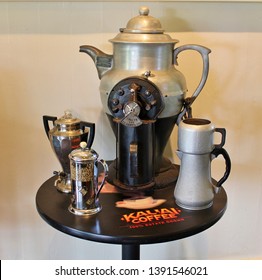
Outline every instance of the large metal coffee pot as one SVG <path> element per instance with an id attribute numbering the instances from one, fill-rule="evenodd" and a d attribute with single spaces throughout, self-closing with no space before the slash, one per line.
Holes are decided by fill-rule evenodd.
<path id="1" fill-rule="evenodd" d="M 199 45 L 186 45 L 175 48 L 175 44 L 179 41 L 165 33 L 159 20 L 149 15 L 149 8 L 141 7 L 139 11 L 139 15 L 129 20 L 125 28 L 121 28 L 119 34 L 109 41 L 113 44 L 113 55 L 107 54 L 93 46 L 87 45 L 80 46 L 80 52 L 85 52 L 92 58 L 96 66 L 100 80 L 100 94 L 104 110 L 109 119 L 117 140 L 128 135 L 146 134 L 154 146 L 145 152 L 150 154 L 149 158 L 142 155 L 137 156 L 136 152 L 127 156 L 127 158 L 139 158 L 140 163 L 144 159 L 145 165 L 153 159 L 154 178 L 157 178 L 160 173 L 169 169 L 171 165 L 170 161 L 163 157 L 163 152 L 175 124 L 185 115 L 187 110 L 200 93 L 207 79 L 209 67 L 209 49 Z M 203 70 L 200 82 L 190 98 L 186 98 L 187 87 L 184 75 L 176 69 L 178 54 L 185 50 L 193 50 L 201 54 L 203 61 Z M 125 150 L 121 147 L 117 148 L 119 153 L 116 158 L 121 158 L 121 151 L 126 150 L 146 150 L 142 148 L 137 148 L 132 144 L 138 140 L 131 138 Z M 151 122 L 151 128 L 146 125 Z M 125 157 L 121 162 L 127 162 Z M 124 166 L 122 169 L 131 169 Z M 140 173 L 135 170 L 134 174 Z M 142 173 L 147 173 L 143 169 Z"/>
<path id="2" fill-rule="evenodd" d="M 70 175 L 70 161 L 68 156 L 74 149 L 79 148 L 80 143 L 83 141 L 87 141 L 87 147 L 91 148 L 94 139 L 95 131 L 95 123 L 84 122 L 77 118 L 73 117 L 70 111 L 65 111 L 65 114 L 61 118 L 57 119 L 57 117 L 44 115 L 43 117 L 43 121 L 46 134 L 50 142 L 52 148 L 56 156 L 60 163 L 62 168 L 62 172 L 57 172 L 58 178 L 55 182 L 55 187 L 60 191 L 66 193 L 70 193 L 72 190 Z M 53 126 L 51 129 L 48 122 L 52 122 Z"/>

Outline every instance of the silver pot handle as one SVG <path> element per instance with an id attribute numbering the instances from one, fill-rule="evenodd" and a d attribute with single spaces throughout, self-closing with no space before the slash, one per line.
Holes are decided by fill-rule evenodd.
<path id="1" fill-rule="evenodd" d="M 57 119 L 57 117 L 44 115 L 43 117 L 43 121 L 46 134 L 49 140 L 49 133 L 50 129 L 49 125 L 49 121 L 52 121 L 53 123 L 53 127 L 54 125 L 54 124 Z"/>
<path id="2" fill-rule="evenodd" d="M 174 49 L 173 56 L 174 54 L 174 64 L 178 66 L 177 58 L 178 54 L 183 51 L 186 50 L 194 50 L 200 53 L 202 57 L 203 61 L 203 67 L 202 76 L 199 84 L 194 92 L 187 103 L 187 107 L 190 107 L 201 91 L 205 84 L 208 76 L 209 68 L 209 58 L 208 56 L 211 51 L 211 50 L 205 47 L 200 45 L 196 45 L 188 44 L 189 45 L 184 45 Z M 184 108 L 182 112 L 179 115 L 179 116 L 180 121 L 186 112 L 186 108 Z"/>
<path id="3" fill-rule="evenodd" d="M 106 178 L 108 175 L 108 166 L 106 162 L 102 159 L 98 159 L 98 163 L 100 163 L 103 167 L 103 178 L 101 182 L 98 187 L 96 195 L 96 199 L 97 199 L 105 183 Z"/>

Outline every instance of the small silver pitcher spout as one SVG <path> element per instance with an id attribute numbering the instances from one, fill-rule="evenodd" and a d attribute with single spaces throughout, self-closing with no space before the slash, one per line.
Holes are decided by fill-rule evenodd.
<path id="1" fill-rule="evenodd" d="M 98 213 L 102 209 L 101 205 L 99 201 L 99 196 L 100 192 L 104 185 L 108 172 L 108 167 L 105 161 L 99 158 L 98 154 L 93 150 L 87 148 L 87 142 L 80 142 L 80 149 L 77 149 L 71 152 L 69 156 L 70 162 L 70 169 L 72 185 L 72 202 L 69 207 L 70 212 L 76 215 L 92 215 Z M 99 184 L 98 179 L 99 174 L 98 169 L 98 163 L 102 164 L 103 170 L 102 180 Z"/>

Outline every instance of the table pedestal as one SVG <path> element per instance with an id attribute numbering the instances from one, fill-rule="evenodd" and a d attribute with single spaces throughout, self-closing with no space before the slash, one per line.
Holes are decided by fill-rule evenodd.
<path id="1" fill-rule="evenodd" d="M 122 260 L 139 260 L 140 258 L 140 245 L 138 244 L 123 244 L 122 247 Z"/>

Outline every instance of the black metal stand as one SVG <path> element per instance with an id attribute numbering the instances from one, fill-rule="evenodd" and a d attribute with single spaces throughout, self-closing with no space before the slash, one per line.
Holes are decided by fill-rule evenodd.
<path id="1" fill-rule="evenodd" d="M 122 247 L 122 260 L 139 260 L 140 258 L 140 245 L 138 244 L 123 244 Z"/>

